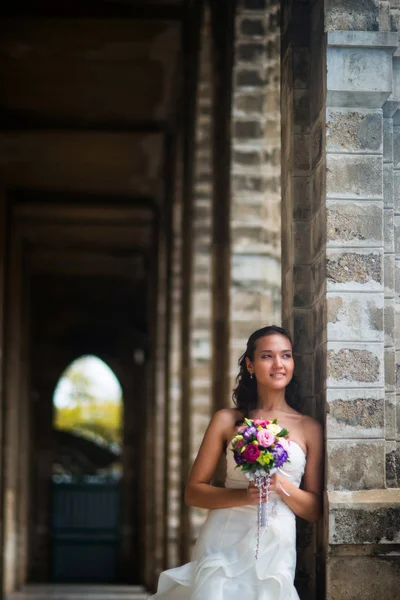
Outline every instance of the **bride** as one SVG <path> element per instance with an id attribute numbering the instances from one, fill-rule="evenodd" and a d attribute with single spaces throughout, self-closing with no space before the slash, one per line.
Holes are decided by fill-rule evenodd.
<path id="1" fill-rule="evenodd" d="M 210 510 L 193 550 L 192 561 L 180 567 L 165 571 L 160 575 L 157 593 L 149 598 L 164 600 L 299 600 L 293 583 L 296 563 L 295 515 L 310 521 L 318 520 L 321 514 L 323 446 L 322 428 L 317 421 L 300 413 L 292 407 L 296 400 L 295 390 L 293 349 L 290 335 L 281 327 L 269 326 L 255 331 L 248 340 L 246 351 L 239 361 L 240 370 L 233 396 L 236 408 L 219 410 L 212 418 L 191 471 L 185 492 L 185 500 L 188 505 Z M 269 526 L 262 534 L 258 559 L 254 558 L 257 538 L 257 506 L 259 499 L 259 491 L 236 466 L 230 446 L 233 437 L 245 417 L 253 419 L 278 419 L 279 425 L 289 430 L 289 460 L 284 467 L 284 474 L 276 473 L 271 479 L 268 509 Z M 224 488 L 213 487 L 210 482 L 222 452 L 226 452 L 227 472 Z"/>

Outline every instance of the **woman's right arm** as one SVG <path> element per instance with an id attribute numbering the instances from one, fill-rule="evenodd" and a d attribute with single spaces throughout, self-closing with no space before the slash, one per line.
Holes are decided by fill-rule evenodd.
<path id="1" fill-rule="evenodd" d="M 222 409 L 214 415 L 207 429 L 198 453 L 193 465 L 185 490 L 185 501 L 187 505 L 195 507 L 209 509 L 228 508 L 258 503 L 258 490 L 253 487 L 246 489 L 237 489 L 219 488 L 209 485 L 220 457 L 224 450 L 224 442 L 227 434 L 232 431 L 234 424 L 233 409 Z"/>

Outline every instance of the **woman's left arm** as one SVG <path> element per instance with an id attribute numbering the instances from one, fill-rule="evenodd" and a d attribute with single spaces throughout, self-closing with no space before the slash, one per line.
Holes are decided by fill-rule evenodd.
<path id="1" fill-rule="evenodd" d="M 323 433 L 321 425 L 315 420 L 310 418 L 306 418 L 305 427 L 305 433 L 307 448 L 307 455 L 306 466 L 303 480 L 304 484 L 303 489 L 300 489 L 286 478 L 278 473 L 271 478 L 271 491 L 277 492 L 282 499 L 291 509 L 296 515 L 308 521 L 313 522 L 318 521 L 322 514 L 323 467 L 323 455 L 324 451 L 323 442 Z"/>

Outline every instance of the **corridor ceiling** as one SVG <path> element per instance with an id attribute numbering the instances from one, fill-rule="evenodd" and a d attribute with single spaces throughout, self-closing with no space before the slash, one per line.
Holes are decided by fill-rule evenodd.
<path id="1" fill-rule="evenodd" d="M 58 190 L 146 197 L 161 201 L 163 190 L 164 133 L 175 113 L 179 86 L 179 60 L 183 3 L 176 1 L 71 1 L 60 2 L 11 0 L 1 10 L 3 18 L 0 24 L 0 79 L 3 85 L 0 100 L 0 166 L 7 188 Z"/>

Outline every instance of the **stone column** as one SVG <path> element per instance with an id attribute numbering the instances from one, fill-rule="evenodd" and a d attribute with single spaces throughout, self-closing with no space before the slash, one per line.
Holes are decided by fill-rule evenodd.
<path id="1" fill-rule="evenodd" d="M 296 357 L 307 398 L 306 410 L 321 420 L 326 407 L 326 480 L 325 523 L 315 543 L 317 580 L 314 585 L 308 561 L 308 583 L 301 594 L 303 598 L 372 599 L 383 594 L 394 598 L 398 590 L 399 495 L 397 490 L 386 489 L 386 485 L 395 485 L 395 469 L 388 470 L 385 478 L 385 452 L 390 466 L 396 438 L 394 388 L 394 360 L 396 344 L 394 328 L 393 262 L 394 258 L 393 219 L 396 223 L 396 192 L 392 200 L 393 163 L 396 178 L 396 151 L 392 152 L 392 116 L 394 141 L 396 137 L 395 114 L 398 108 L 392 56 L 397 46 L 397 33 L 390 31 L 388 2 L 356 3 L 344 2 L 310 3 L 285 2 L 284 6 L 283 31 L 287 44 L 283 50 L 282 81 L 283 167 L 283 218 L 285 236 L 283 246 L 283 309 L 285 325 L 293 327 L 299 345 Z M 289 236 L 293 220 L 295 236 L 292 248 Z M 323 575 L 326 560 L 326 591 Z"/>
<path id="2" fill-rule="evenodd" d="M 21 363 L 22 319 L 22 246 L 14 226 L 10 236 L 8 275 L 7 280 L 6 315 L 7 321 L 5 355 L 5 408 L 4 441 L 4 479 L 3 488 L 4 492 L 3 569 L 3 593 L 9 593 L 16 588 L 18 572 L 19 528 L 19 487 L 18 483 L 19 471 L 20 421 Z"/>
<path id="3" fill-rule="evenodd" d="M 231 232 L 232 244 L 231 267 L 232 271 L 231 292 L 231 353 L 230 372 L 232 387 L 238 371 L 237 360 L 244 351 L 247 339 L 253 330 L 268 324 L 281 324 L 281 232 L 280 145 L 280 1 L 273 0 L 268 3 L 240 0 L 237 7 L 235 22 L 235 52 L 232 106 L 232 149 L 231 172 L 232 191 L 231 206 Z"/>
<path id="4" fill-rule="evenodd" d="M 212 76 L 210 18 L 209 8 L 205 6 L 200 40 L 199 73 L 197 91 L 195 139 L 194 168 L 193 227 L 193 272 L 191 292 L 192 296 L 191 337 L 191 392 L 192 396 L 191 413 L 191 463 L 195 459 L 205 431 L 210 420 L 212 409 L 212 331 L 211 327 L 212 309 L 212 268 L 211 255 L 212 221 Z M 196 508 L 190 510 L 192 541 L 197 539 L 200 526 L 202 525 L 208 511 Z"/>

